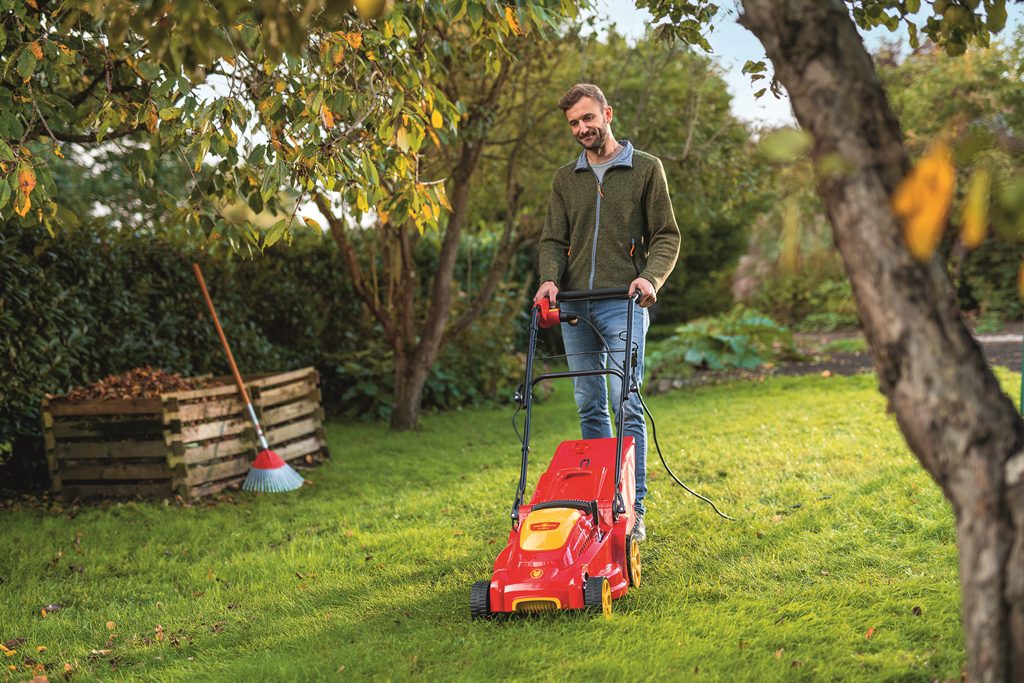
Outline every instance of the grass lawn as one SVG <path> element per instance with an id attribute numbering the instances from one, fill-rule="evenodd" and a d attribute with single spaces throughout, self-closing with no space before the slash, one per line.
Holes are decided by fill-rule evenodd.
<path id="1" fill-rule="evenodd" d="M 650 398 L 663 450 L 679 476 L 739 520 L 730 523 L 673 484 L 652 452 L 647 542 L 643 546 L 644 584 L 615 603 L 612 619 L 578 612 L 472 623 L 467 596 L 472 581 L 487 578 L 508 531 L 508 512 L 518 474 L 518 451 L 507 408 L 429 415 L 418 433 L 392 434 L 379 425 L 333 423 L 327 431 L 334 461 L 308 474 L 312 484 L 291 495 L 234 494 L 192 507 L 139 501 L 43 511 L 26 505 L 0 509 L 3 545 L 0 561 L 0 642 L 23 639 L 3 661 L 1 680 L 29 680 L 26 658 L 45 664 L 49 680 L 61 680 L 68 663 L 70 680 L 406 680 L 689 680 L 750 681 L 959 679 L 963 666 L 955 539 L 949 506 L 904 445 L 870 374 L 849 378 L 781 378 L 680 391 Z M 536 410 L 534 482 L 559 440 L 579 434 L 567 384 Z M 44 618 L 39 610 L 52 602 L 64 607 Z M 1016 375 L 1001 374 L 1006 388 L 1016 387 Z"/>

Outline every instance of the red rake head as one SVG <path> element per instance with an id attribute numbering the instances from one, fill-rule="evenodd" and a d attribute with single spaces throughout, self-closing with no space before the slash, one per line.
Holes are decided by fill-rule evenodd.
<path id="1" fill-rule="evenodd" d="M 272 450 L 266 449 L 260 451 L 257 457 L 253 462 L 251 467 L 259 469 L 276 469 L 287 466 L 284 460 Z"/>
<path id="2" fill-rule="evenodd" d="M 291 467 L 278 455 L 274 451 L 267 449 L 261 451 L 253 462 L 242 486 L 242 490 L 257 492 L 279 492 L 295 490 L 302 487 L 304 483 L 303 477 Z"/>

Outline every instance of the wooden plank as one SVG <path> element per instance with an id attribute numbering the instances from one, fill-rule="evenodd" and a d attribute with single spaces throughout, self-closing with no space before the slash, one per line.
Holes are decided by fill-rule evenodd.
<path id="1" fill-rule="evenodd" d="M 243 476 L 249 471 L 251 460 L 240 456 L 239 458 L 218 463 L 212 465 L 193 467 L 189 469 L 186 481 L 190 488 L 194 486 L 208 482 L 222 479 L 226 477 L 234 477 Z"/>
<path id="2" fill-rule="evenodd" d="M 306 367 L 298 370 L 264 376 L 250 381 L 246 379 L 247 384 L 266 390 L 281 385 L 294 382 L 298 380 L 309 380 L 314 381 L 309 377 L 317 372 L 314 367 Z"/>
<path id="3" fill-rule="evenodd" d="M 264 409 L 298 398 L 307 396 L 317 388 L 313 382 L 306 381 L 291 384 L 278 388 L 266 390 L 262 390 L 256 400 L 256 404 Z"/>
<path id="4" fill-rule="evenodd" d="M 186 403 L 179 403 L 176 417 L 183 423 L 236 415 L 242 416 L 246 413 L 245 405 L 239 397 L 226 397 L 218 400 Z M 167 421 L 174 419 L 174 415 L 169 415 Z"/>
<path id="5" fill-rule="evenodd" d="M 173 392 L 162 395 L 164 399 L 174 398 L 181 402 L 197 399 L 212 397 L 218 397 L 237 394 L 238 390 L 234 383 L 221 385 L 188 391 Z"/>
<path id="6" fill-rule="evenodd" d="M 53 422 L 52 433 L 57 440 L 79 438 L 94 438 L 123 439 L 128 437 L 162 435 L 163 431 L 162 419 L 158 417 L 147 419 L 143 418 L 127 420 L 111 420 L 95 419 L 73 420 L 60 420 Z"/>
<path id="7" fill-rule="evenodd" d="M 63 482 L 61 490 L 62 498 L 67 501 L 77 498 L 108 497 L 133 497 L 139 495 L 146 497 L 158 497 L 171 496 L 173 492 L 170 479 L 158 482 L 141 482 L 114 484 L 92 484 Z"/>
<path id="8" fill-rule="evenodd" d="M 323 446 L 322 440 L 314 436 L 303 440 L 294 442 L 274 451 L 283 459 L 290 460 L 312 453 L 320 451 Z"/>
<path id="9" fill-rule="evenodd" d="M 317 402 L 309 399 L 305 399 L 298 402 L 287 404 L 281 407 L 264 410 L 261 416 L 261 422 L 265 430 L 269 430 L 275 425 L 309 415 L 316 414 L 320 407 Z"/>
<path id="10" fill-rule="evenodd" d="M 193 487 L 189 487 L 187 493 L 188 497 L 193 499 L 208 495 L 218 493 L 228 488 L 239 485 L 244 480 L 244 476 L 240 475 L 239 476 L 213 482 L 206 483 Z"/>
<path id="11" fill-rule="evenodd" d="M 266 434 L 268 441 L 272 446 L 300 438 L 306 436 L 313 436 L 319 424 L 315 418 L 310 418 L 291 423 L 271 430 L 267 430 Z"/>
<path id="12" fill-rule="evenodd" d="M 211 422 L 190 424 L 181 426 L 181 440 L 187 443 L 207 440 L 213 438 L 236 435 L 244 432 L 247 428 L 251 428 L 251 421 L 242 419 L 221 419 Z"/>
<path id="13" fill-rule="evenodd" d="M 163 440 L 147 440 L 143 441 L 102 441 L 98 442 L 74 441 L 64 441 L 56 443 L 53 449 L 53 453 L 57 459 L 122 458 L 141 458 L 166 456 L 169 449 Z"/>
<path id="14" fill-rule="evenodd" d="M 170 473 L 166 460 L 152 462 L 126 463 L 113 463 L 99 464 L 77 461 L 65 461 L 60 464 L 60 476 L 68 485 L 72 485 L 75 481 L 88 480 L 129 480 L 162 479 L 169 477 Z"/>
<path id="15" fill-rule="evenodd" d="M 186 449 L 184 455 L 180 457 L 180 461 L 187 465 L 193 465 L 247 452 L 250 453 L 250 458 L 256 458 L 256 446 L 255 441 L 247 439 L 235 439 L 231 440 L 211 443 L 196 448 Z"/>
<path id="16" fill-rule="evenodd" d="M 128 415 L 154 414 L 159 415 L 162 410 L 162 403 L 160 398 L 141 398 L 137 399 L 93 399 L 81 401 L 62 401 L 56 398 L 50 402 L 49 406 L 51 415 L 62 417 L 71 416 Z"/>

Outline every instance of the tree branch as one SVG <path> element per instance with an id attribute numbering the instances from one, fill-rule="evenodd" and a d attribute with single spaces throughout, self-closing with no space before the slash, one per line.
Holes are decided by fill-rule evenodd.
<path id="1" fill-rule="evenodd" d="M 342 218 L 337 217 L 324 197 L 319 193 L 315 193 L 313 197 L 319 209 L 327 220 L 331 234 L 338 247 L 349 273 L 356 294 L 362 301 L 382 326 L 388 339 L 394 348 L 401 347 L 400 337 L 393 321 L 387 311 L 383 309 L 375 299 L 367 285 L 365 277 L 354 248 L 348 238 L 348 230 Z"/>

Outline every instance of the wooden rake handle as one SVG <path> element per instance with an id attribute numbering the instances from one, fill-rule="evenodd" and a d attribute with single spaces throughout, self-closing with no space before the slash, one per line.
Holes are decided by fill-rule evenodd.
<path id="1" fill-rule="evenodd" d="M 239 372 L 236 363 L 229 345 L 220 323 L 209 293 L 199 265 L 194 262 L 192 266 L 215 326 L 217 332 L 224 348 L 232 373 L 244 400 L 247 405 L 251 404 L 250 400 Z"/>

